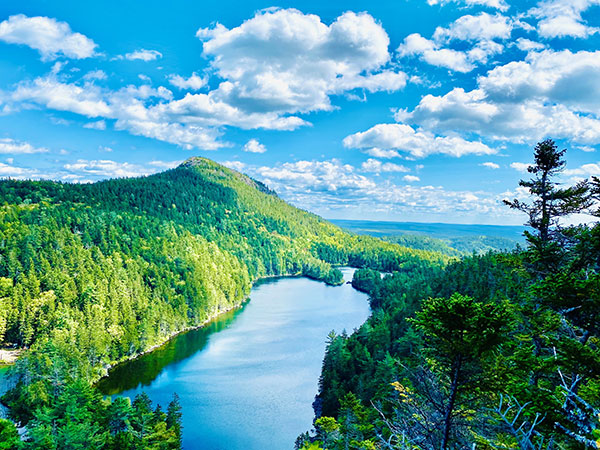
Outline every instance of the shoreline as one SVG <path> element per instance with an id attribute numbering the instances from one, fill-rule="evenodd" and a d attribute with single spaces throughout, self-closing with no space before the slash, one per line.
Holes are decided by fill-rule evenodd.
<path id="1" fill-rule="evenodd" d="M 102 366 L 100 374 L 91 381 L 91 385 L 95 385 L 101 380 L 109 376 L 111 370 L 120 365 L 133 361 L 146 355 L 160 348 L 178 336 L 185 333 L 203 328 L 211 322 L 215 320 L 224 314 L 242 308 L 246 303 L 250 301 L 250 295 L 246 299 L 228 308 L 219 311 L 205 320 L 200 325 L 189 326 L 173 333 L 160 342 L 153 345 L 141 352 L 129 356 L 121 360 Z M 15 350 L 0 349 L 0 368 L 8 367 L 12 366 L 21 355 L 25 349 L 20 348 Z M 252 281 L 251 290 L 257 286 L 262 282 L 282 278 L 296 278 L 306 276 L 299 272 L 295 274 L 271 275 L 261 276 Z M 6 355 L 10 355 L 7 359 L 3 359 Z M 350 266 L 335 266 L 337 268 Z M 314 280 L 317 281 L 324 282 L 323 280 Z"/>
<path id="2" fill-rule="evenodd" d="M 224 314 L 242 308 L 250 299 L 250 295 L 246 299 L 231 307 L 220 311 L 207 319 L 200 324 L 196 326 L 187 327 L 172 334 L 163 341 L 152 346 L 142 352 L 135 354 L 117 362 L 103 366 L 103 373 L 96 379 L 92 380 L 92 385 L 96 385 L 101 380 L 109 376 L 111 370 L 118 366 L 135 360 L 160 348 L 181 334 L 200 329 L 204 327 Z M 293 278 L 306 277 L 301 272 L 296 274 L 268 275 L 259 277 L 252 281 L 251 290 L 257 286 L 262 282 L 282 278 Z M 350 266 L 336 266 L 337 268 Z M 325 282 L 322 280 L 314 280 L 316 281 Z"/>
<path id="3" fill-rule="evenodd" d="M 120 361 L 105 365 L 102 369 L 103 373 L 96 379 L 92 380 L 91 384 L 96 385 L 101 380 L 109 376 L 111 370 L 120 365 L 133 361 L 146 355 L 156 350 L 165 345 L 178 336 L 185 333 L 203 328 L 211 322 L 215 320 L 224 314 L 241 308 L 251 299 L 249 297 L 239 303 L 226 309 L 222 310 L 206 319 L 200 325 L 186 327 L 183 329 L 173 333 L 159 343 L 155 344 L 143 351 L 130 356 Z"/>

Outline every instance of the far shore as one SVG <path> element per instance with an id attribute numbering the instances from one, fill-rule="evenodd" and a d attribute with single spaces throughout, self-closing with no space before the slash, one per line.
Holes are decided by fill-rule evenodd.
<path id="1" fill-rule="evenodd" d="M 216 312 L 200 324 L 193 326 L 186 327 L 180 330 L 176 331 L 169 335 L 164 337 L 160 342 L 142 351 L 124 358 L 118 361 L 114 361 L 104 365 L 102 372 L 93 383 L 95 383 L 109 375 L 110 370 L 116 366 L 141 357 L 161 347 L 177 336 L 190 331 L 204 327 L 209 323 L 223 314 L 239 308 L 251 298 L 248 297 L 242 301 L 228 308 Z M 13 365 L 25 349 L 19 348 L 0 348 L 0 368 L 4 366 Z M 279 278 L 290 278 L 303 277 L 302 273 L 294 273 L 296 274 L 267 275 L 256 278 L 252 283 L 252 287 L 259 285 L 261 281 L 268 281 Z M 332 266 L 337 268 L 348 267 L 343 265 L 341 266 Z"/>

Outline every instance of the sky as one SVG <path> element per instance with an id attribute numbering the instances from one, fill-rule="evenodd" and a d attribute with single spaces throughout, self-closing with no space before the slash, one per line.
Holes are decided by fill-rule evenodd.
<path id="1" fill-rule="evenodd" d="M 559 180 L 566 185 L 600 172 L 600 0 L 445 0 L 341 1 L 209 1 L 169 0 L 81 2 L 54 0 L 0 2 L 0 177 L 86 182 L 115 177 L 141 176 L 172 168 L 191 156 L 207 157 L 265 182 L 287 201 L 328 218 L 488 224 L 521 224 L 525 219 L 502 204 L 502 198 L 527 198 L 518 180 L 527 177 L 535 143 L 550 137 L 567 150 L 567 168 Z"/>

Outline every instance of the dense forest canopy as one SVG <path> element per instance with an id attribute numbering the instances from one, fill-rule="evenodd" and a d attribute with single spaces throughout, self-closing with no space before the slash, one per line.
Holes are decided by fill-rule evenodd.
<path id="1" fill-rule="evenodd" d="M 553 141 L 547 140 L 536 145 L 533 164 L 529 169 L 532 178 L 519 183 L 530 192 L 530 201 L 506 201 L 507 206 L 528 214 L 527 249 L 510 252 L 474 255 L 441 267 L 422 267 L 410 272 L 396 272 L 381 278 L 379 272 L 364 268 L 354 273 L 353 286 L 370 294 L 372 317 L 353 335 L 330 335 L 321 375 L 319 393 L 314 404 L 315 418 L 313 434 L 302 434 L 297 440 L 296 449 L 411 449 L 518 448 L 523 450 L 599 448 L 600 442 L 600 225 L 596 221 L 590 225 L 568 226 L 561 220 L 573 213 L 583 212 L 600 217 L 600 179 L 593 177 L 570 187 L 561 187 L 557 179 L 565 165 L 564 150 L 559 151 Z"/>
<path id="2" fill-rule="evenodd" d="M 350 234 L 312 214 L 290 206 L 260 182 L 204 158 L 191 158 L 175 169 L 147 177 L 109 180 L 91 184 L 5 180 L 0 182 L 0 344 L 29 349 L 10 372 L 14 388 L 2 398 L 15 422 L 27 427 L 26 448 L 67 449 L 71 442 L 94 442 L 88 448 L 156 448 L 145 436 L 150 428 L 136 429 L 139 401 L 130 407 L 98 401 L 98 394 L 88 385 L 106 373 L 108 366 L 144 352 L 179 332 L 200 325 L 220 312 L 239 306 L 248 296 L 252 282 L 261 277 L 276 275 L 302 275 L 338 285 L 343 279 L 336 265 L 349 265 L 385 271 L 409 271 L 427 261 L 435 266 L 446 264 L 449 257 L 436 252 L 410 249 L 369 237 Z M 170 434 L 159 410 L 151 426 Z M 65 398 L 83 408 L 73 416 Z M 112 429 L 110 424 L 120 420 L 121 426 Z"/>

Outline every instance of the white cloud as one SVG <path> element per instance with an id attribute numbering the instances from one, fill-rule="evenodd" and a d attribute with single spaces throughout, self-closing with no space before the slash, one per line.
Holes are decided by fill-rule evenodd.
<path id="1" fill-rule="evenodd" d="M 208 79 L 200 77 L 194 72 L 189 78 L 185 78 L 179 75 L 171 75 L 168 77 L 169 83 L 183 90 L 199 90 L 207 84 Z"/>
<path id="2" fill-rule="evenodd" d="M 14 91 L 10 93 L 10 100 L 17 102 L 31 102 L 46 106 L 48 108 L 63 111 L 69 111 L 89 117 L 110 116 L 111 110 L 103 97 L 101 90 L 93 84 L 88 82 L 81 86 L 70 83 L 64 83 L 58 80 L 55 75 L 50 75 L 46 77 L 39 77 L 31 81 L 27 81 L 20 83 Z"/>
<path id="3" fill-rule="evenodd" d="M 13 163 L 5 164 L 0 162 L 0 178 L 28 179 L 40 178 L 40 174 L 37 170 L 33 169 L 18 167 L 11 164 Z"/>
<path id="4" fill-rule="evenodd" d="M 37 104 L 52 109 L 72 112 L 91 118 L 116 119 L 115 129 L 128 131 L 133 134 L 176 144 L 188 149 L 195 147 L 210 150 L 228 145 L 217 140 L 221 133 L 216 127 L 223 124 L 226 117 L 214 117 L 209 114 L 215 113 L 217 108 L 206 111 L 207 120 L 193 117 L 189 118 L 184 114 L 176 114 L 177 101 L 172 101 L 172 92 L 163 87 L 155 89 L 147 85 L 137 86 L 127 86 L 116 91 L 101 88 L 89 81 L 81 85 L 62 81 L 56 76 L 52 74 L 45 77 L 39 77 L 31 81 L 19 83 L 13 92 L 2 94 L 12 102 L 20 104 Z M 167 103 L 160 102 L 167 99 Z M 150 100 L 150 104 L 145 103 Z"/>
<path id="5" fill-rule="evenodd" d="M 119 119 L 115 124 L 115 128 L 121 130 L 126 130 L 133 134 L 163 141 L 181 146 L 189 150 L 193 148 L 199 148 L 207 150 L 215 150 L 229 144 L 221 143 L 216 139 L 222 134 L 219 130 L 212 128 L 161 121 L 128 119 L 123 120 Z"/>
<path id="6" fill-rule="evenodd" d="M 375 147 L 371 148 L 364 149 L 364 152 L 371 156 L 378 158 L 382 158 L 387 159 L 392 158 L 401 157 L 400 153 L 396 150 L 383 149 Z"/>
<path id="7" fill-rule="evenodd" d="M 472 41 L 479 41 L 497 39 L 509 39 L 513 28 L 513 23 L 509 18 L 500 14 L 491 15 L 484 12 L 477 15 L 465 15 L 457 19 L 447 28 L 441 27 L 437 27 L 433 36 L 434 40 L 439 41 L 449 41 L 453 40 Z"/>
<path id="8" fill-rule="evenodd" d="M 78 159 L 75 163 L 64 164 L 64 169 L 77 174 L 82 174 L 95 177 L 104 178 L 111 178 L 134 177 L 146 175 L 156 171 L 142 166 L 126 162 L 117 162 L 110 160 L 92 160 Z"/>
<path id="9" fill-rule="evenodd" d="M 140 60 L 146 62 L 152 61 L 162 57 L 163 56 L 161 52 L 155 50 L 139 49 L 124 55 L 124 58 L 128 60 Z"/>
<path id="10" fill-rule="evenodd" d="M 27 142 L 18 141 L 8 138 L 0 138 L 0 154 L 23 154 L 46 153 L 50 151 L 46 148 L 42 147 L 35 147 Z"/>
<path id="11" fill-rule="evenodd" d="M 458 157 L 468 154 L 493 154 L 497 151 L 480 142 L 471 142 L 455 136 L 437 136 L 425 131 L 417 131 L 407 124 L 378 124 L 366 131 L 353 134 L 346 137 L 343 141 L 345 147 L 352 148 L 378 148 L 398 150 L 406 153 L 415 158 L 422 158 L 434 154 L 443 154 Z"/>
<path id="12" fill-rule="evenodd" d="M 12 16 L 0 23 L 0 40 L 9 43 L 26 45 L 38 51 L 44 61 L 53 60 L 61 56 L 76 59 L 81 59 L 94 56 L 96 45 L 93 41 L 82 34 L 72 32 L 68 24 L 64 22 L 60 22 L 55 19 L 41 16 L 33 17 L 28 17 L 22 14 Z"/>
<path id="13" fill-rule="evenodd" d="M 235 170 L 239 172 L 243 172 L 246 168 L 246 164 L 240 161 L 222 161 L 221 164 L 231 169 Z"/>
<path id="14" fill-rule="evenodd" d="M 585 164 L 575 169 L 568 169 L 564 170 L 563 174 L 569 176 L 580 176 L 584 177 L 595 176 L 600 176 L 600 163 L 591 163 L 589 164 Z"/>
<path id="15" fill-rule="evenodd" d="M 401 57 L 412 56 L 421 56 L 424 61 L 431 65 L 443 67 L 459 72 L 468 72 L 476 68 L 469 60 L 465 52 L 444 48 L 439 49 L 439 44 L 431 40 L 425 38 L 417 33 L 415 33 L 407 36 L 397 50 Z"/>
<path id="16" fill-rule="evenodd" d="M 246 152 L 257 153 L 263 153 L 267 151 L 266 147 L 257 140 L 255 139 L 251 139 L 244 145 L 245 146 L 241 149 Z"/>
<path id="17" fill-rule="evenodd" d="M 158 160 L 154 160 L 148 163 L 148 164 L 154 167 L 156 167 L 162 170 L 171 169 L 176 167 L 180 165 L 183 161 L 183 160 L 166 161 Z"/>
<path id="18" fill-rule="evenodd" d="M 361 170 L 365 172 L 372 172 L 376 173 L 385 172 L 408 172 L 409 170 L 407 167 L 400 165 L 392 163 L 382 163 L 381 161 L 371 158 L 361 164 Z"/>
<path id="19" fill-rule="evenodd" d="M 470 7 L 475 6 L 484 6 L 497 9 L 503 11 L 507 10 L 509 7 L 507 3 L 503 0 L 427 0 L 428 5 L 444 5 L 452 3 L 456 3 L 462 5 Z"/>
<path id="20" fill-rule="evenodd" d="M 545 38 L 559 38 L 566 37 L 585 38 L 590 35 L 598 32 L 600 28 L 588 26 L 582 18 L 582 13 L 590 7 L 594 5 L 600 5 L 600 0 L 546 0 L 540 2 L 537 6 L 529 11 L 529 14 L 539 19 L 537 26 L 538 31 L 541 36 Z"/>
<path id="21" fill-rule="evenodd" d="M 300 161 L 292 163 L 285 163 L 277 167 L 260 167 L 256 171 L 268 185 L 275 185 L 286 190 L 306 190 L 306 192 L 344 192 L 351 195 L 353 191 L 376 187 L 375 183 L 362 175 L 356 174 L 353 167 L 334 159 L 329 161 Z"/>
<path id="22" fill-rule="evenodd" d="M 524 38 L 518 38 L 516 42 L 516 46 L 521 50 L 526 52 L 543 50 L 546 46 L 544 44 L 537 42 Z"/>
<path id="23" fill-rule="evenodd" d="M 104 71 L 100 70 L 95 70 L 87 73 L 83 76 L 83 79 L 88 80 L 103 80 L 107 78 L 107 74 Z M 53 70 L 54 75 L 55 74 L 60 70 Z M 55 63 L 58 64 L 60 63 Z"/>
<path id="24" fill-rule="evenodd" d="M 38 105 L 50 109 L 72 112 L 90 118 L 113 119 L 115 129 L 191 148 L 216 149 L 230 144 L 219 141 L 224 125 L 248 129 L 292 130 L 310 124 L 294 113 L 334 109 L 329 96 L 348 93 L 357 89 L 371 92 L 399 90 L 406 82 L 406 74 L 390 69 L 389 39 L 382 27 L 368 14 L 345 13 L 329 25 L 323 24 L 318 16 L 303 14 L 296 10 L 270 10 L 259 13 L 239 26 L 230 30 L 218 25 L 208 30 L 199 30 L 198 36 L 204 39 L 203 56 L 209 59 L 214 73 L 223 80 L 217 88 L 205 94 L 187 93 L 183 98 L 173 99 L 173 93 L 164 87 L 152 88 L 149 84 L 125 87 L 116 91 L 98 85 L 99 73 L 72 83 L 68 75 L 54 71 L 45 76 L 19 83 L 13 90 L 0 93 L 6 111 Z M 169 79 L 175 86 L 195 89 L 207 81 L 195 74 L 188 78 L 174 76 Z M 154 51 L 139 51 L 128 55 L 146 60 L 159 55 Z"/>
<path id="25" fill-rule="evenodd" d="M 282 164 L 272 167 L 255 168 L 246 166 L 245 170 L 256 178 L 261 180 L 274 189 L 285 199 L 303 208 L 318 212 L 327 216 L 343 211 L 359 216 L 406 217 L 407 214 L 418 215 L 426 214 L 442 218 L 451 213 L 455 217 L 484 218 L 505 218 L 512 213 L 501 204 L 502 197 L 488 192 L 480 191 L 449 191 L 440 186 L 415 186 L 408 184 L 419 181 L 414 175 L 406 175 L 403 185 L 397 185 L 388 180 L 382 180 L 378 183 L 373 179 L 357 174 L 355 168 L 334 159 L 327 161 L 302 161 Z"/>
<path id="26" fill-rule="evenodd" d="M 495 40 L 506 40 L 510 38 L 513 29 L 517 26 L 523 27 L 522 22 L 514 20 L 500 14 L 491 15 L 483 12 L 476 15 L 465 15 L 458 18 L 447 27 L 437 27 L 431 39 L 428 39 L 417 33 L 409 34 L 400 45 L 397 50 L 399 57 L 417 56 L 430 65 L 447 68 L 454 71 L 466 73 L 472 70 L 479 64 L 485 64 L 491 56 L 502 53 L 505 47 Z M 458 45 L 458 48 L 448 48 L 449 44 Z M 465 48 L 465 42 L 470 44 L 471 48 Z"/>
<path id="27" fill-rule="evenodd" d="M 461 88 L 455 88 L 443 96 L 425 95 L 412 113 L 402 109 L 396 113 L 397 120 L 415 124 L 438 133 L 445 131 L 475 133 L 494 139 L 509 140 L 516 142 L 529 142 L 549 136 L 569 139 L 578 144 L 595 144 L 600 142 L 600 120 L 597 115 L 600 105 L 600 87 L 596 81 L 600 75 L 600 52 L 590 52 L 582 51 L 575 53 L 566 50 L 558 52 L 547 50 L 540 52 L 530 52 L 524 61 L 514 61 L 493 69 L 478 79 L 478 88 L 467 92 Z"/>
<path id="28" fill-rule="evenodd" d="M 417 176 L 409 175 L 405 175 L 403 178 L 404 181 L 409 182 L 416 182 L 420 181 L 420 178 Z"/>
<path id="29" fill-rule="evenodd" d="M 555 102 L 559 102 L 575 107 L 580 110 L 590 112 L 596 112 L 600 106 L 600 87 L 596 81 L 600 75 L 600 51 L 591 52 L 581 51 L 574 53 L 568 50 L 558 51 L 547 50 L 537 53 L 529 53 L 524 61 L 514 61 L 502 66 L 496 67 L 478 80 L 480 87 L 485 91 L 487 96 L 493 99 L 518 101 L 530 98 L 545 99 Z"/>
<path id="30" fill-rule="evenodd" d="M 585 152 L 594 152 L 597 150 L 593 147 L 589 146 L 578 146 L 577 148 Z"/>
<path id="31" fill-rule="evenodd" d="M 531 167 L 531 164 L 527 163 L 518 162 L 514 162 L 510 164 L 510 167 L 522 173 L 526 173 L 528 172 L 528 168 Z"/>
<path id="32" fill-rule="evenodd" d="M 480 164 L 481 166 L 486 167 L 492 169 L 498 169 L 501 167 L 497 164 L 492 162 L 485 162 Z"/>
<path id="33" fill-rule="evenodd" d="M 386 68 L 391 56 L 388 51 L 389 39 L 382 26 L 366 13 L 345 12 L 330 25 L 324 24 L 318 16 L 303 13 L 294 9 L 269 9 L 258 13 L 238 27 L 229 29 L 219 24 L 212 28 L 198 30 L 197 36 L 204 41 L 202 54 L 211 60 L 211 64 L 217 75 L 225 80 L 213 94 L 216 100 L 224 102 L 247 113 L 270 111 L 280 114 L 327 110 L 333 109 L 329 96 L 355 89 L 363 89 L 374 92 L 384 90 L 391 91 L 403 88 L 407 76 L 401 72 L 394 72 Z"/>
<path id="34" fill-rule="evenodd" d="M 106 124 L 105 120 L 98 120 L 100 121 L 89 122 L 83 125 L 85 127 L 84 128 L 100 130 L 105 130 L 106 128 Z"/>

